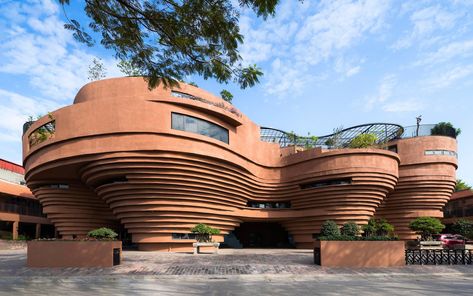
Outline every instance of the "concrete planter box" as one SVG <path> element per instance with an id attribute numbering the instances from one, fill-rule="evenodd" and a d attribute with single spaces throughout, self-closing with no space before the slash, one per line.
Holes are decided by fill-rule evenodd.
<path id="1" fill-rule="evenodd" d="M 405 243 L 402 241 L 316 241 L 314 251 L 314 263 L 318 264 L 325 267 L 393 267 L 405 265 Z"/>
<path id="2" fill-rule="evenodd" d="M 120 260 L 122 251 L 122 241 L 80 241 L 54 240 L 48 241 L 34 240 L 27 243 L 27 267 L 111 267 L 115 265 L 120 264 Z"/>

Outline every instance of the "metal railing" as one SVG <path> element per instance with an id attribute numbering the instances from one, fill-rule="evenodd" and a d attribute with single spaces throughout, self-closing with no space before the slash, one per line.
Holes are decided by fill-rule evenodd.
<path id="1" fill-rule="evenodd" d="M 457 132 L 455 128 L 449 126 L 436 124 L 425 124 L 417 126 L 418 125 L 404 127 L 404 131 L 400 138 L 409 138 L 423 136 L 439 135 L 443 136 L 447 136 L 452 138 L 456 138 Z"/>
<path id="2" fill-rule="evenodd" d="M 405 256 L 406 264 L 409 265 L 469 265 L 473 264 L 473 253 L 469 250 L 461 249 L 456 250 L 405 250 Z"/>

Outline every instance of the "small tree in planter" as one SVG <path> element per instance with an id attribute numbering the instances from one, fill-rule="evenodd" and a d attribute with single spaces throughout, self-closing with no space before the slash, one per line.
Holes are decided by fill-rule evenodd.
<path id="1" fill-rule="evenodd" d="M 341 234 L 340 230 L 338 226 L 334 221 L 330 220 L 326 220 L 322 225 L 320 235 L 324 237 L 339 237 Z"/>
<path id="2" fill-rule="evenodd" d="M 111 229 L 104 227 L 90 231 L 87 235 L 87 237 L 92 238 L 99 240 L 115 240 L 118 235 L 116 232 Z"/>
<path id="3" fill-rule="evenodd" d="M 435 234 L 439 234 L 445 227 L 446 226 L 442 224 L 439 219 L 431 217 L 419 217 L 412 221 L 411 221 L 409 225 L 410 229 L 421 235 L 421 239 L 424 240 L 432 240 L 432 235 Z"/>
<path id="4" fill-rule="evenodd" d="M 341 229 L 341 235 L 351 237 L 356 237 L 359 233 L 359 228 L 357 224 L 353 222 L 348 222 L 344 224 L 343 225 Z"/>
<path id="5" fill-rule="evenodd" d="M 363 233 L 365 237 L 387 237 L 391 235 L 394 231 L 394 226 L 387 222 L 387 220 L 383 218 L 379 219 L 371 218 L 368 222 L 368 224 L 363 226 Z"/>
<path id="6" fill-rule="evenodd" d="M 198 242 L 212 242 L 212 235 L 215 235 L 220 234 L 220 230 L 215 228 L 213 228 L 205 224 L 199 223 L 191 229 L 191 232 L 196 234 L 196 238 Z"/>

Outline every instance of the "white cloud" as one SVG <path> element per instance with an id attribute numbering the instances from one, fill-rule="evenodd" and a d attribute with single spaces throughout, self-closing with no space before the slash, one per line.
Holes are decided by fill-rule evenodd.
<path id="1" fill-rule="evenodd" d="M 21 142 L 22 126 L 27 120 L 29 116 L 35 117 L 39 115 L 43 115 L 57 108 L 58 104 L 52 101 L 43 99 L 26 97 L 20 94 L 8 91 L 9 90 L 0 89 L 0 114 L 2 114 L 2 120 L 0 120 L 0 142 L 12 142 L 10 141 Z"/>
<path id="2" fill-rule="evenodd" d="M 333 63 L 332 67 L 336 73 L 342 73 L 347 78 L 361 71 L 361 61 L 357 64 L 351 61 L 343 64 L 339 60 L 345 52 L 355 46 L 369 34 L 376 32 L 383 27 L 385 17 L 392 1 L 369 0 L 355 1 L 343 0 L 314 2 L 308 1 L 300 2 L 288 0 L 282 3 L 277 12 L 276 17 L 265 22 L 258 22 L 246 16 L 242 16 L 240 25 L 246 40 L 241 49 L 241 53 L 246 62 L 250 63 L 271 61 L 271 69 L 265 72 L 266 83 L 264 88 L 266 93 L 283 97 L 301 90 L 310 83 L 326 75 L 313 75 L 322 71 L 316 67 L 323 63 Z"/>
<path id="3" fill-rule="evenodd" d="M 371 111 L 375 107 L 385 102 L 392 97 L 394 89 L 397 83 L 397 79 L 394 75 L 390 74 L 383 77 L 380 83 L 376 94 L 366 97 L 364 107 L 365 111 Z"/>
<path id="4" fill-rule="evenodd" d="M 426 57 L 415 63 L 416 66 L 425 65 L 430 65 L 442 63 L 449 61 L 453 59 L 466 58 L 473 56 L 473 39 L 468 40 L 464 40 L 460 41 L 452 42 L 446 45 L 442 46 L 435 51 L 426 54 Z"/>
<path id="5" fill-rule="evenodd" d="M 414 99 L 409 99 L 411 100 L 397 101 L 392 102 L 382 105 L 382 110 L 386 112 L 410 112 L 417 111 L 423 109 L 423 103 L 418 100 Z"/>
<path id="6" fill-rule="evenodd" d="M 407 48 L 415 44 L 422 45 L 430 45 L 439 40 L 439 37 L 431 37 L 433 33 L 437 33 L 442 30 L 447 30 L 453 28 L 456 22 L 464 13 L 451 12 L 439 5 L 434 5 L 436 6 L 423 7 L 415 9 L 410 16 L 410 20 L 412 24 L 412 30 L 406 35 L 397 41 L 393 46 L 394 49 L 402 49 Z"/>
<path id="7" fill-rule="evenodd" d="M 446 88 L 466 77 L 473 75 L 473 64 L 468 65 L 463 65 L 454 67 L 449 70 L 440 72 L 437 76 L 429 78 L 425 82 L 426 88 L 435 89 Z"/>
<path id="8" fill-rule="evenodd" d="M 10 3 L 0 11 L 2 16 L 11 12 L 17 16 L 10 22 L 6 22 L 6 31 L 0 38 L 0 72 L 9 74 L 22 75 L 28 77 L 30 85 L 46 97 L 60 101 L 72 101 L 78 89 L 87 82 L 87 76 L 88 66 L 95 56 L 81 49 L 81 45 L 73 40 L 71 32 L 64 29 L 64 21 L 59 18 L 59 9 L 56 3 L 49 1 L 33 1 L 29 3 Z M 117 74 L 114 58 L 103 61 L 106 65 L 111 66 L 110 74 Z"/>

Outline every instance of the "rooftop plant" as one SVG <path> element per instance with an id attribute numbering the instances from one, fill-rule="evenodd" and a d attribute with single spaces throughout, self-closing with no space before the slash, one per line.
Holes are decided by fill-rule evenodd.
<path id="1" fill-rule="evenodd" d="M 370 147 L 376 144 L 377 138 L 376 134 L 366 133 L 365 134 L 361 134 L 352 139 L 350 143 L 349 144 L 349 148 L 365 148 Z"/>
<path id="2" fill-rule="evenodd" d="M 449 122 L 441 122 L 437 124 L 431 129 L 431 135 L 436 135 L 453 136 L 457 137 L 461 132 L 461 128 L 454 128 L 452 124 Z"/>
<path id="3" fill-rule="evenodd" d="M 412 230 L 421 235 L 421 239 L 424 240 L 432 240 L 432 235 L 440 233 L 445 227 L 445 225 L 443 225 L 439 219 L 431 217 L 419 217 L 410 222 L 409 227 Z"/>
<path id="4" fill-rule="evenodd" d="M 96 239 L 101 240 L 115 240 L 118 235 L 116 232 L 111 229 L 104 227 L 102 227 L 88 232 L 87 237 Z"/>

